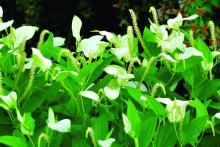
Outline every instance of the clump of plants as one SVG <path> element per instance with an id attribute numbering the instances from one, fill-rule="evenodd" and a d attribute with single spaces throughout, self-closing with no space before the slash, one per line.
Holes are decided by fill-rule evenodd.
<path id="1" fill-rule="evenodd" d="M 130 10 L 133 26 L 128 26 L 126 34 L 122 35 L 102 30 L 94 30 L 94 35 L 88 38 L 84 38 L 79 34 L 83 25 L 79 17 L 74 16 L 72 22 L 72 34 L 75 39 L 76 53 L 62 47 L 66 40 L 61 37 L 56 37 L 46 29 L 41 32 L 37 46 L 27 49 L 25 45 L 40 28 L 33 26 L 22 26 L 18 28 L 13 28 L 13 20 L 3 21 L 3 11 L 0 6 L 0 32 L 2 36 L 0 40 L 0 129 L 0 143 L 9 146 L 15 147 L 72 146 L 99 146 L 103 147 L 118 146 L 133 146 L 137 147 L 156 146 L 196 146 L 200 145 L 213 146 L 218 145 L 220 115 L 219 111 L 220 91 L 220 81 L 213 69 L 219 65 L 219 46 L 213 42 L 212 46 L 208 46 L 203 39 L 194 36 L 181 28 L 185 21 L 195 21 L 199 18 L 196 14 L 184 18 L 180 13 L 174 18 L 168 19 L 166 24 L 160 24 L 155 8 L 151 7 L 150 11 L 153 15 L 153 19 L 149 20 L 150 26 L 144 28 L 143 35 L 138 27 L 135 11 Z M 211 20 L 210 24 L 212 39 L 216 38 L 214 24 Z M 30 56 L 25 53 L 25 49 L 32 51 Z"/>

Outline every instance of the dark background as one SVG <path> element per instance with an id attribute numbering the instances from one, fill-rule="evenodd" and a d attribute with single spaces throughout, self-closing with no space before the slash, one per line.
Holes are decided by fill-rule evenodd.
<path id="1" fill-rule="evenodd" d="M 138 24 L 141 31 L 144 27 L 149 24 L 148 18 L 153 18 L 149 11 L 150 6 L 154 6 L 158 10 L 166 10 L 166 14 L 161 16 L 161 21 L 166 21 L 166 19 L 174 17 L 179 9 L 181 1 L 179 0 L 0 0 L 0 4 L 4 10 L 3 19 L 5 21 L 13 19 L 14 21 L 13 26 L 16 28 L 22 25 L 31 25 L 39 27 L 40 29 L 36 34 L 33 39 L 29 42 L 30 46 L 35 46 L 39 36 L 40 32 L 44 29 L 51 31 L 54 35 L 66 38 L 66 42 L 65 43 L 67 48 L 71 48 L 75 45 L 75 41 L 72 35 L 71 25 L 73 16 L 76 15 L 80 17 L 83 24 L 81 32 L 81 35 L 85 38 L 89 37 L 95 34 L 89 31 L 96 30 L 105 30 L 119 34 L 125 34 L 127 26 L 131 24 L 131 20 L 129 12 L 129 9 L 133 9 L 136 13 L 138 17 Z M 212 6 L 212 13 L 208 14 L 208 11 L 204 17 L 203 17 L 207 23 L 210 19 L 214 19 L 214 22 L 219 22 L 220 13 L 218 8 Z M 183 14 L 189 15 L 191 14 L 186 14 L 191 11 L 192 0 L 184 0 L 186 5 L 186 9 L 182 9 Z M 207 0 L 197 8 L 202 8 L 206 6 L 209 0 Z M 196 13 L 196 9 L 192 11 L 192 15 Z M 200 27 L 207 24 L 201 24 L 200 22 Z M 198 30 L 198 34 L 202 34 L 200 32 Z M 196 2 L 200 4 L 199 0 Z"/>
<path id="2" fill-rule="evenodd" d="M 4 10 L 3 19 L 5 21 L 13 19 L 14 21 L 14 27 L 18 27 L 22 25 L 31 25 L 38 26 L 41 30 L 46 29 L 52 32 L 56 36 L 60 36 L 66 38 L 66 43 L 69 48 L 76 43 L 74 43 L 74 38 L 72 37 L 71 26 L 73 15 L 76 15 L 80 17 L 83 23 L 81 34 L 84 37 L 88 37 L 92 35 L 91 30 L 105 30 L 119 34 L 125 34 L 127 26 L 131 23 L 129 8 L 138 9 L 137 12 L 139 18 L 139 22 L 140 28 L 144 27 L 148 21 L 148 8 L 153 1 L 146 2 L 146 0 L 130 0 L 125 3 L 119 0 L 0 0 L 0 4 Z"/>

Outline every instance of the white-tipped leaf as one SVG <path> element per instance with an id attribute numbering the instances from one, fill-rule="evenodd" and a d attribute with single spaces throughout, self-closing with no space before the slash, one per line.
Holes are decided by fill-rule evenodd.
<path id="1" fill-rule="evenodd" d="M 68 119 L 64 119 L 59 121 L 56 123 L 47 125 L 51 128 L 51 129 L 62 133 L 69 132 L 71 131 L 71 121 Z"/>
<path id="2" fill-rule="evenodd" d="M 115 140 L 114 138 L 108 138 L 110 139 L 102 140 L 98 140 L 98 144 L 102 147 L 111 147 L 112 143 L 116 141 Z"/>
<path id="3" fill-rule="evenodd" d="M 122 117 L 124 126 L 124 131 L 125 129 L 126 134 L 130 134 L 129 133 L 131 130 L 131 126 L 130 121 L 129 121 L 127 116 L 126 115 L 122 113 Z"/>
<path id="4" fill-rule="evenodd" d="M 0 7 L 0 18 L 4 17 L 3 16 L 3 10 L 1 6 Z"/>
<path id="5" fill-rule="evenodd" d="M 114 80 L 111 80 L 109 84 L 105 87 L 104 88 L 104 92 L 107 97 L 111 100 L 115 100 L 117 97 L 118 99 L 118 97 L 120 93 L 120 85 L 119 87 L 118 83 L 116 79 L 112 79 Z"/>
<path id="6" fill-rule="evenodd" d="M 93 100 L 95 101 L 99 101 L 99 98 L 98 94 L 94 93 L 96 92 L 90 91 L 80 91 L 79 95 L 80 93 L 80 95 Z"/>
<path id="7" fill-rule="evenodd" d="M 44 72 L 49 69 L 52 65 L 52 64 L 51 60 L 50 60 L 46 58 L 41 54 L 40 50 L 36 49 L 37 48 L 32 48 L 33 55 L 32 56 L 34 63 Z"/>
<path id="8" fill-rule="evenodd" d="M 81 37 L 80 38 L 80 33 L 82 25 L 82 21 L 81 20 L 78 16 L 74 15 L 72 22 L 72 29 L 73 37 L 75 37 L 77 41 L 80 41 Z"/>
<path id="9" fill-rule="evenodd" d="M 4 30 L 13 24 L 14 21 L 12 20 L 2 23 L 0 23 L 0 31 L 3 31 Z"/>
<path id="10" fill-rule="evenodd" d="M 15 31 L 16 39 L 14 44 L 14 48 L 16 48 L 23 44 L 25 42 L 33 37 L 35 33 L 38 29 L 37 27 L 31 26 L 24 26 L 17 28 Z"/>
<path id="11" fill-rule="evenodd" d="M 63 46 L 65 41 L 65 38 L 59 37 L 54 37 L 53 39 L 53 43 L 54 47 Z"/>
<path id="12" fill-rule="evenodd" d="M 54 113 L 52 109 L 53 108 L 49 108 L 48 115 L 48 127 L 51 128 L 51 129 L 62 133 L 69 132 L 71 131 L 71 121 L 68 119 L 64 119 L 57 122 L 55 120 Z"/>

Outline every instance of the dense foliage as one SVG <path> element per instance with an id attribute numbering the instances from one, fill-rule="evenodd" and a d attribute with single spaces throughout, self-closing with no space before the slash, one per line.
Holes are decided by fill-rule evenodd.
<path id="1" fill-rule="evenodd" d="M 196 36 L 193 31 L 188 31 L 184 26 L 186 22 L 195 22 L 200 20 L 201 16 L 193 14 L 184 18 L 180 12 L 174 18 L 168 19 L 165 24 L 160 24 L 155 7 L 151 7 L 149 12 L 153 14 L 153 19 L 149 19 L 150 25 L 145 27 L 142 34 L 139 29 L 135 12 L 130 10 L 133 26 L 128 26 L 126 34 L 122 35 L 101 30 L 93 30 L 94 35 L 88 38 L 83 38 L 80 33 L 83 24 L 79 17 L 75 15 L 72 20 L 72 34 L 75 39 L 76 53 L 64 48 L 65 38 L 55 36 L 46 29 L 41 32 L 37 46 L 30 48 L 26 48 L 26 43 L 29 42 L 39 28 L 34 26 L 22 26 L 18 28 L 13 28 L 13 20 L 3 21 L 3 11 L 0 6 L 0 32 L 2 36 L 0 40 L 0 137 L 0 143 L 13 147 L 42 146 L 54 147 L 59 146 L 100 146 L 104 147 L 115 146 L 133 146 L 137 147 L 158 146 L 216 146 L 220 135 L 219 125 L 220 113 L 220 81 L 217 74 L 220 61 L 219 47 L 216 42 L 215 25 L 213 21 L 208 22 L 211 39 L 211 45 L 205 43 L 204 39 Z M 30 51 L 32 55 L 26 55 L 25 49 Z"/>

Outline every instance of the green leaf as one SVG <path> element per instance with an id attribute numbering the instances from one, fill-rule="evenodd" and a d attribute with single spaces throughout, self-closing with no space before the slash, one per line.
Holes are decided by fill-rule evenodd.
<path id="1" fill-rule="evenodd" d="M 196 108 L 196 118 L 203 117 L 201 116 L 206 116 L 208 119 L 208 113 L 205 106 L 199 99 L 197 99 L 189 101 L 189 105 Z"/>
<path id="2" fill-rule="evenodd" d="M 90 85 L 93 80 L 90 81 L 90 78 L 92 78 L 92 73 L 96 71 L 94 70 L 104 61 L 100 60 L 99 61 L 93 62 L 90 64 L 89 64 L 82 68 L 79 74 L 79 78 L 78 76 L 79 81 L 81 81 L 82 85 L 86 86 L 85 87 L 89 85 Z"/>
<path id="3" fill-rule="evenodd" d="M 201 131 L 204 131 L 207 124 L 208 119 L 207 116 L 202 116 L 192 120 L 187 126 L 187 127 L 183 129 L 182 136 L 182 140 L 183 144 L 187 144 L 188 143 L 193 144 L 197 142 L 198 141 L 197 137 L 203 132 Z"/>
<path id="4" fill-rule="evenodd" d="M 193 56 L 192 57 L 184 60 L 179 60 L 173 68 L 174 71 L 177 72 L 184 72 L 184 71 L 189 69 L 192 68 L 193 68 L 197 65 L 201 63 L 202 59 L 201 57 Z"/>
<path id="5" fill-rule="evenodd" d="M 196 49 L 197 49 L 201 52 L 203 53 L 204 58 L 205 62 L 210 63 L 214 62 L 213 61 L 212 55 L 210 49 L 209 48 L 204 41 L 203 41 L 199 38 L 198 37 L 195 41 L 195 45 Z"/>
<path id="6" fill-rule="evenodd" d="M 166 114 L 165 108 L 164 108 L 162 104 L 161 105 L 158 101 L 154 100 L 156 99 L 148 95 L 147 96 L 147 102 L 149 106 L 149 107 L 156 115 L 156 116 L 160 117 L 164 117 Z"/>
<path id="7" fill-rule="evenodd" d="M 125 87 L 125 88 L 133 99 L 137 102 L 142 106 L 144 106 L 144 103 L 142 99 L 141 101 L 141 96 L 143 96 L 143 95 L 140 91 L 135 88 L 129 87 Z"/>
<path id="8" fill-rule="evenodd" d="M 214 5 L 214 6 L 219 8 L 220 6 L 219 1 L 217 0 L 211 0 L 211 4 Z"/>
<path id="9" fill-rule="evenodd" d="M 139 113 L 136 108 L 134 104 L 129 100 L 130 101 L 126 102 L 128 107 L 127 110 L 127 115 L 129 122 L 130 122 L 132 131 L 134 131 L 135 134 L 138 135 L 140 130 L 140 121 L 141 123 L 140 117 L 138 113 Z"/>
<path id="10" fill-rule="evenodd" d="M 35 124 L 35 120 L 32 118 L 31 113 L 24 113 L 23 118 L 24 122 L 22 123 L 21 124 L 21 130 L 22 134 L 27 135 L 33 135 L 34 134 Z"/>
<path id="11" fill-rule="evenodd" d="M 20 137 L 10 136 L 0 136 L 0 143 L 4 144 L 11 147 L 28 147 L 27 143 L 21 138 Z"/>
<path id="12" fill-rule="evenodd" d="M 203 83 L 198 86 L 194 88 L 193 87 L 192 93 L 193 94 L 191 94 L 193 98 L 197 98 L 201 100 L 205 100 L 217 92 L 218 89 L 220 89 L 220 81 L 219 79 L 215 79 L 213 80 L 207 80 L 203 82 Z"/>
<path id="13" fill-rule="evenodd" d="M 192 87 L 196 87 L 199 83 L 202 83 L 200 82 L 206 78 L 207 77 L 202 76 L 200 76 L 204 74 L 204 71 L 201 66 L 196 66 L 193 68 L 189 68 L 191 69 L 186 70 L 183 72 L 182 73 L 183 78 L 184 76 L 185 81 L 187 81 Z"/>
<path id="14" fill-rule="evenodd" d="M 49 59 L 54 58 L 57 62 L 59 58 L 59 54 L 62 49 L 63 48 L 58 47 L 54 47 L 54 38 L 52 33 L 51 32 L 47 40 L 40 46 L 40 50 L 44 57 L 48 58 Z"/>
<path id="15" fill-rule="evenodd" d="M 152 32 L 150 30 L 150 28 L 149 30 L 146 26 L 144 29 L 143 35 L 143 39 L 147 42 L 155 42 L 156 43 L 157 42 L 156 35 Z"/>
<path id="16" fill-rule="evenodd" d="M 145 147 L 149 146 L 150 142 L 153 138 L 155 134 L 157 123 L 157 118 L 155 117 L 150 117 L 146 119 L 141 126 L 141 129 L 140 134 L 138 140 L 139 140 L 139 144 L 141 147 Z"/>
<path id="17" fill-rule="evenodd" d="M 165 127 L 164 125 L 162 125 L 160 126 L 159 131 L 156 136 L 155 142 L 153 143 L 155 143 L 155 147 L 174 147 L 177 141 L 177 138 L 175 133 L 173 124 L 169 123 L 166 123 Z"/>
<path id="18" fill-rule="evenodd" d="M 96 67 L 94 71 L 92 73 L 90 77 L 86 86 L 86 87 L 98 79 L 99 77 L 103 72 L 105 67 L 106 67 L 113 61 L 115 57 L 113 56 L 111 56 L 105 59 L 97 66 Z"/>
<path id="19" fill-rule="evenodd" d="M 93 128 L 96 140 L 96 143 L 98 140 L 102 140 L 106 138 L 105 137 L 108 132 L 108 121 L 109 119 L 107 115 L 105 114 L 101 114 L 101 115 L 97 117 L 93 117 L 91 121 L 92 121 L 92 128 Z"/>
<path id="20" fill-rule="evenodd" d="M 82 22 L 78 16 L 74 15 L 72 22 L 72 29 L 73 37 L 75 37 L 78 42 L 81 38 L 80 35 L 80 31 L 82 26 Z"/>

